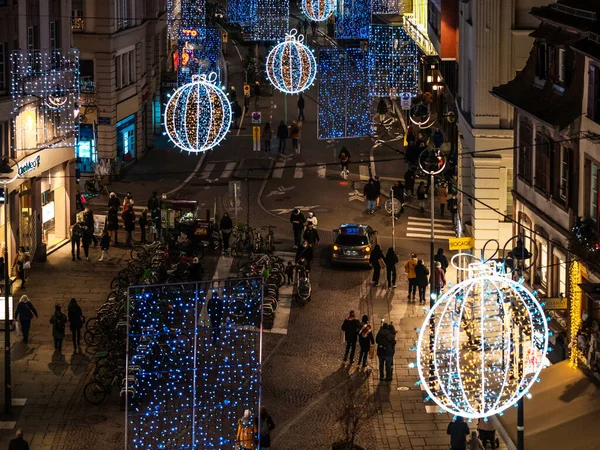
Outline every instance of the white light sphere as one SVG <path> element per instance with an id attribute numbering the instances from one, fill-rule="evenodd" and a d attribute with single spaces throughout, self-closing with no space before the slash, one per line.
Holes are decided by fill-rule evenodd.
<path id="1" fill-rule="evenodd" d="M 301 5 L 303 13 L 311 20 L 319 22 L 327 20 L 333 13 L 335 9 L 336 4 L 336 0 L 303 0 Z"/>
<path id="2" fill-rule="evenodd" d="M 269 79 L 273 86 L 282 92 L 289 94 L 296 94 L 308 89 L 313 82 L 316 76 L 316 61 L 310 48 L 303 44 L 304 39 L 303 35 L 297 35 L 297 30 L 293 29 L 285 36 L 285 41 L 278 44 L 268 53 L 266 64 L 266 71 Z"/>
<path id="3" fill-rule="evenodd" d="M 512 406 L 526 393 L 538 378 L 548 349 L 548 330 L 547 321 L 541 305 L 527 288 L 489 265 L 479 263 L 471 266 L 470 277 L 444 293 L 427 315 L 419 333 L 417 348 L 417 366 L 421 381 L 430 398 L 442 409 L 455 415 L 473 419 L 495 415 Z"/>
<path id="4" fill-rule="evenodd" d="M 232 109 L 225 93 L 215 83 L 217 79 L 216 74 L 212 73 L 208 76 L 204 75 L 192 75 L 192 82 L 178 88 L 168 101 L 164 116 L 164 122 L 167 134 L 172 142 L 178 147 L 185 151 L 197 153 L 206 151 L 218 145 L 225 137 L 231 125 Z"/>

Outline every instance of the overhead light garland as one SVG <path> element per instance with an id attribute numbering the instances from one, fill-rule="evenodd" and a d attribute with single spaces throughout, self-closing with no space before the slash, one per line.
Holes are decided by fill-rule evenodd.
<path id="1" fill-rule="evenodd" d="M 468 267 L 468 278 L 445 293 L 428 313 L 420 330 L 417 346 L 417 366 L 422 384 L 431 399 L 442 409 L 452 414 L 473 419 L 495 415 L 516 404 L 519 399 L 525 395 L 530 396 L 529 389 L 538 379 L 548 348 L 548 329 L 547 320 L 541 305 L 536 298 L 523 284 L 523 279 L 514 282 L 503 268 L 492 263 L 474 263 Z"/>
<path id="2" fill-rule="evenodd" d="M 296 94 L 302 92 L 310 87 L 314 81 L 316 76 L 317 66 L 312 50 L 303 43 L 304 35 L 297 35 L 297 30 L 293 29 L 285 36 L 285 41 L 278 44 L 271 49 L 267 57 L 266 66 L 266 70 L 268 78 L 275 88 L 287 94 Z"/>
<path id="3" fill-rule="evenodd" d="M 336 0 L 303 0 L 301 6 L 303 12 L 310 20 L 319 22 L 327 20 L 333 13 L 335 9 L 336 5 Z"/>
<path id="4" fill-rule="evenodd" d="M 217 78 L 216 74 L 212 73 L 208 77 L 204 75 L 192 75 L 192 82 L 181 87 L 172 95 L 167 104 L 164 116 L 164 122 L 167 134 L 173 143 L 182 150 L 195 153 L 206 151 L 215 147 L 224 139 L 230 127 L 232 114 L 231 106 L 224 91 L 215 85 Z"/>

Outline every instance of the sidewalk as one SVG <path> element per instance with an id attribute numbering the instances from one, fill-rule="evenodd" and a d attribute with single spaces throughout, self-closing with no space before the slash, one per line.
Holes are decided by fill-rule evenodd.
<path id="1" fill-rule="evenodd" d="M 95 316 L 98 306 L 105 301 L 111 279 L 122 267 L 128 256 L 128 250 L 124 248 L 111 248 L 112 261 L 106 263 L 96 262 L 101 252 L 98 248 L 90 247 L 90 262 L 83 260 L 83 248 L 81 252 L 82 261 L 71 261 L 70 244 L 50 255 L 46 263 L 35 263 L 29 272 L 26 289 L 20 288 L 20 281 L 12 285 L 15 307 L 22 294 L 28 295 L 40 316 L 32 322 L 29 345 L 25 345 L 15 333 L 11 333 L 12 353 L 12 384 L 13 405 L 11 417 L 2 416 L 0 439 L 0 448 L 7 448 L 17 428 L 22 428 L 31 448 L 38 450 L 55 448 L 78 393 L 86 381 L 93 352 L 74 353 L 70 332 L 67 327 L 62 354 L 53 350 L 53 341 L 49 319 L 53 313 L 55 304 L 61 304 L 64 313 L 71 298 L 77 298 L 86 318 Z M 4 372 L 4 358 L 2 358 L 2 375 Z"/>

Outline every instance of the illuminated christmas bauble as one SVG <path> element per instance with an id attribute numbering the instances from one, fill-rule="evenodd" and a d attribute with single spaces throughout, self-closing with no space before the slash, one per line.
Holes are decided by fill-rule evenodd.
<path id="1" fill-rule="evenodd" d="M 538 379 L 548 348 L 548 326 L 542 307 L 533 294 L 520 282 L 513 281 L 509 275 L 504 274 L 493 265 L 478 263 L 470 266 L 469 278 L 453 287 L 441 297 L 428 313 L 419 333 L 417 348 L 417 366 L 421 381 L 430 398 L 445 411 L 467 418 L 481 418 L 497 414 L 514 405 L 524 395 L 529 395 L 530 386 Z"/>
<path id="2" fill-rule="evenodd" d="M 319 22 L 320 21 L 324 21 L 328 19 L 334 11 L 336 4 L 336 0 L 302 0 L 302 4 L 301 4 L 303 13 L 311 20 Z"/>
<path id="3" fill-rule="evenodd" d="M 164 116 L 164 122 L 167 134 L 173 143 L 183 150 L 190 152 L 204 152 L 218 145 L 225 137 L 231 125 L 232 109 L 225 93 L 215 83 L 217 78 L 216 74 L 212 73 L 208 76 L 202 75 L 192 77 L 192 82 L 181 87 L 172 95 L 167 104 Z"/>
<path id="4" fill-rule="evenodd" d="M 304 37 L 300 35 L 297 36 L 297 30 L 293 29 L 286 36 L 285 41 L 278 44 L 268 54 L 266 65 L 267 76 L 275 88 L 285 93 L 296 94 L 306 90 L 314 81 L 316 74 L 316 62 L 311 50 L 303 42 Z"/>

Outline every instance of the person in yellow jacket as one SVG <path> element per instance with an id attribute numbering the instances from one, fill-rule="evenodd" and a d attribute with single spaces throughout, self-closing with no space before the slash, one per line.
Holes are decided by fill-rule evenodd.
<path id="1" fill-rule="evenodd" d="M 238 427 L 236 441 L 236 449 L 245 450 L 255 450 L 257 447 L 257 436 L 258 430 L 254 418 L 253 420 L 251 410 L 247 409 L 244 413 L 244 416 L 238 422 Z"/>
<path id="2" fill-rule="evenodd" d="M 411 294 L 413 302 L 415 300 L 416 290 L 416 277 L 415 268 L 417 264 L 418 260 L 416 254 L 411 254 L 411 258 L 406 262 L 404 268 L 407 275 L 408 281 L 408 301 L 411 302 Z"/>

